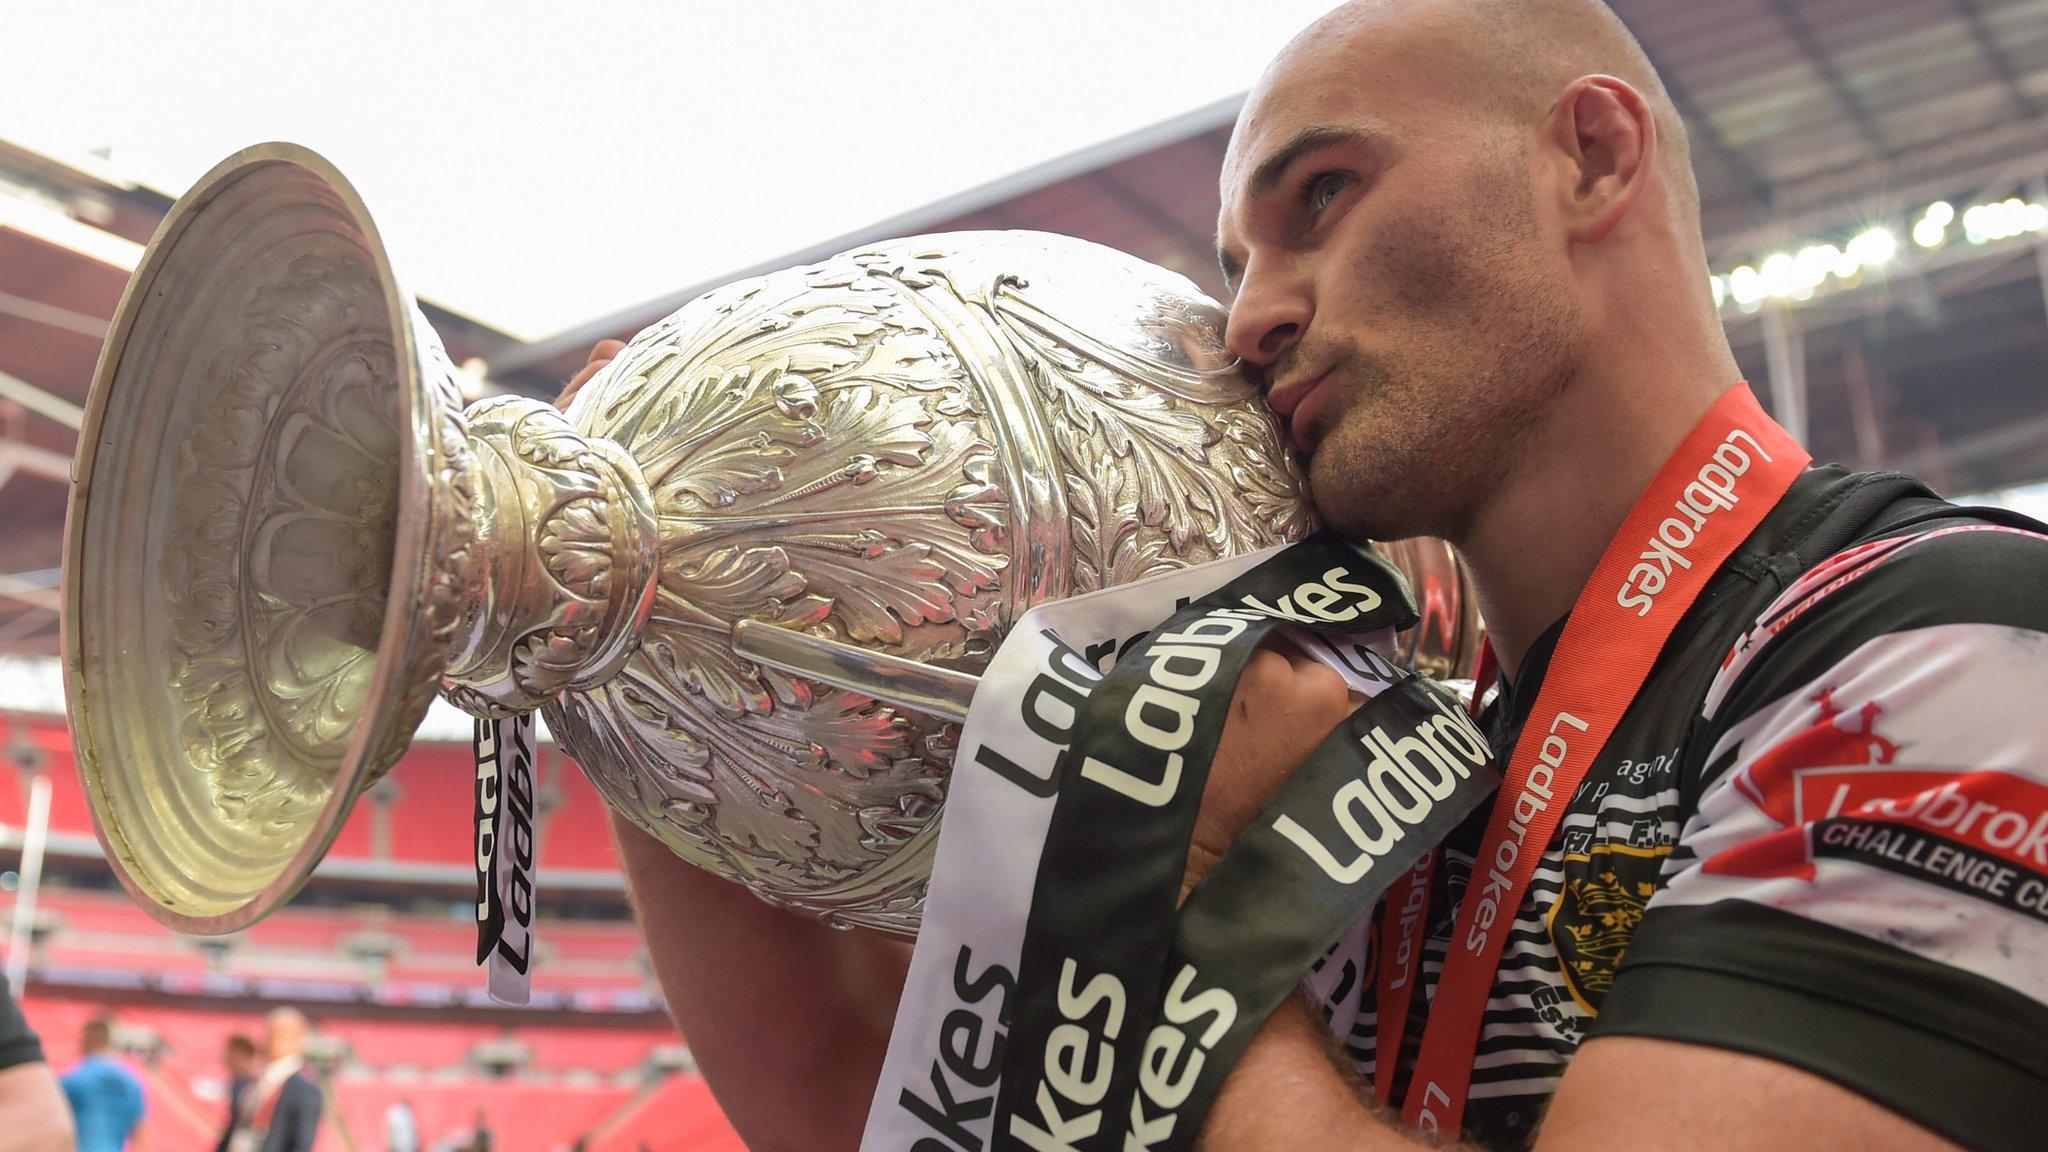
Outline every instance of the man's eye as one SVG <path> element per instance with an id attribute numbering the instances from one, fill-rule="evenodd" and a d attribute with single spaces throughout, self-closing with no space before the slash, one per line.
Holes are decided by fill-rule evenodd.
<path id="1" fill-rule="evenodd" d="M 1304 198 L 1308 206 L 1315 212 L 1320 212 L 1328 207 L 1347 184 L 1349 178 L 1337 173 L 1324 173 L 1311 178 L 1304 190 Z"/>

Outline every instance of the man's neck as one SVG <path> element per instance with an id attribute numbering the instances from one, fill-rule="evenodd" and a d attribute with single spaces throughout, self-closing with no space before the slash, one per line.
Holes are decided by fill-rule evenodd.
<path id="1" fill-rule="evenodd" d="M 1573 380 L 1544 412 L 1518 460 L 1469 527 L 1453 542 L 1470 569 L 1487 631 L 1504 675 L 1512 679 L 1534 641 L 1573 605 L 1612 538 L 1652 478 L 1719 395 L 1739 378 L 1731 355 L 1725 359 L 1695 357 L 1689 367 L 1668 364 L 1661 370 L 1645 358 L 1625 375 L 1585 373 Z"/>

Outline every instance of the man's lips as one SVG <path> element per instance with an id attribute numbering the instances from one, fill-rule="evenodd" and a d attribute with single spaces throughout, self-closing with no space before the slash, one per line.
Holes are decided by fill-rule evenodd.
<path id="1" fill-rule="evenodd" d="M 1294 418 L 1315 391 L 1330 375 L 1326 371 L 1310 376 L 1297 378 L 1271 390 L 1267 398 L 1269 405 L 1288 427 L 1289 434 L 1297 449 L 1307 451 L 1309 447 L 1302 436 L 1307 420 L 1298 425 Z"/>

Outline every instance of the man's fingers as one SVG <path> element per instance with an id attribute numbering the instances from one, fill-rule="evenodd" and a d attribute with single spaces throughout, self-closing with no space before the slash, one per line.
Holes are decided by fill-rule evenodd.
<path id="1" fill-rule="evenodd" d="M 1290 747 L 1300 743 L 1304 755 L 1355 708 L 1346 683 L 1331 667 L 1289 646 L 1278 648 L 1261 648 L 1247 665 L 1237 685 L 1232 704 L 1231 725 L 1273 730 L 1273 734 L 1288 739 Z"/>
<path id="2" fill-rule="evenodd" d="M 604 339 L 593 346 L 585 364 L 567 383 L 556 401 L 557 407 L 566 409 L 578 391 L 624 349 L 626 342 L 616 339 Z"/>
<path id="3" fill-rule="evenodd" d="M 1229 715 L 1212 763 L 1194 833 L 1185 892 L 1256 816 L 1305 758 L 1356 706 L 1343 679 L 1326 665 L 1290 648 L 1255 651 L 1239 679 Z"/>

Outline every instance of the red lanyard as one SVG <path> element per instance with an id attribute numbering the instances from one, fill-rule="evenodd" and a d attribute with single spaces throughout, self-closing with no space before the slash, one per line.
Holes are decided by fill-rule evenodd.
<path id="1" fill-rule="evenodd" d="M 1746 384 L 1737 384 L 1714 404 L 1652 480 L 1603 554 L 1574 606 L 1507 770 L 1457 915 L 1450 950 L 1432 1004 L 1403 1115 L 1430 1135 L 1459 1132 L 1483 1016 L 1509 930 L 1566 805 L 1645 681 L 1672 630 L 1714 573 L 1775 506 L 1812 458 L 1762 411 Z M 1377 1089 L 1386 1100 L 1421 946 L 1416 942 L 1403 964 L 1382 950 Z M 1411 874 L 1387 898 L 1390 912 L 1407 892 Z M 1401 989 L 1386 987 L 1398 975 Z"/>
<path id="2" fill-rule="evenodd" d="M 1382 1105 L 1390 1101 L 1423 950 L 1426 942 L 1430 884 L 1438 854 L 1433 850 L 1425 854 L 1393 888 L 1383 902 L 1375 952 L 1376 985 L 1375 1096 Z M 1492 646 L 1481 643 L 1468 710 L 1475 720 L 1480 716 L 1485 694 L 1499 676 Z"/>

